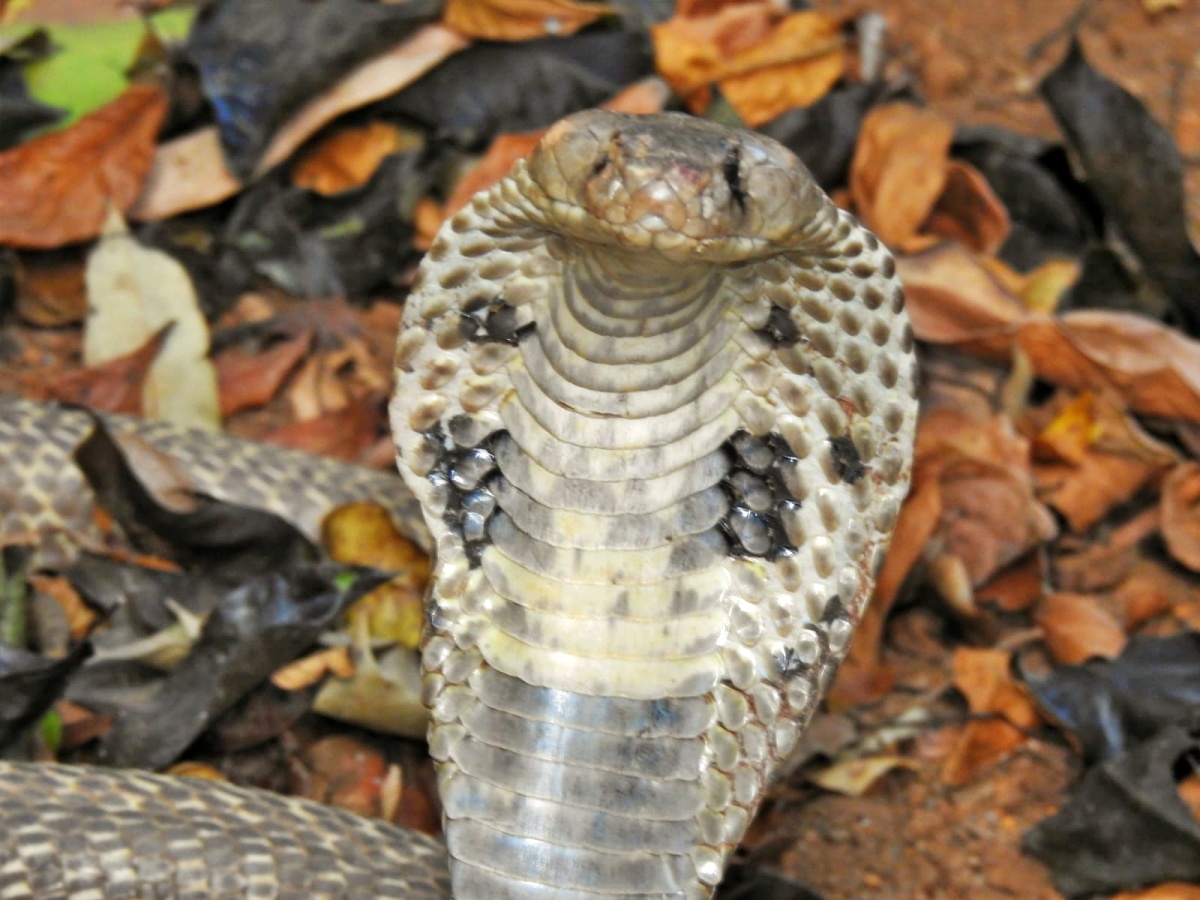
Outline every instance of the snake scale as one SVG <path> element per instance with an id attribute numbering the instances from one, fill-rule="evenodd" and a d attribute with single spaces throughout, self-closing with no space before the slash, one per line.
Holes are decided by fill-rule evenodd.
<path id="1" fill-rule="evenodd" d="M 460 898 L 701 898 L 710 897 L 776 769 L 796 744 L 848 646 L 907 490 L 916 415 L 913 343 L 892 258 L 878 240 L 825 196 L 793 155 L 770 139 L 677 114 L 641 118 L 589 110 L 555 125 L 529 159 L 447 221 L 421 265 L 398 338 L 392 420 L 401 475 L 420 505 L 437 553 L 422 660 L 453 896 Z M 405 832 L 235 788 L 116 771 L 0 765 L 0 900 L 30 897 L 444 897 L 441 853 Z"/>

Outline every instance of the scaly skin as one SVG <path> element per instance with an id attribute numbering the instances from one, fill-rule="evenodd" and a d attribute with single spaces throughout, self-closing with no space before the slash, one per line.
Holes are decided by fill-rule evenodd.
<path id="1" fill-rule="evenodd" d="M 423 661 L 456 898 L 709 897 L 780 762 L 789 754 L 845 652 L 906 489 L 915 415 L 912 345 L 891 257 L 878 241 L 825 197 L 795 158 L 774 142 L 679 115 L 640 119 L 591 111 L 552 128 L 530 160 L 452 219 L 431 248 L 409 303 L 399 341 L 393 419 L 402 476 L 423 507 L 439 553 Z"/>
<path id="2" fill-rule="evenodd" d="M 907 489 L 916 412 L 912 340 L 890 254 L 849 215 L 834 208 L 791 154 L 769 139 L 673 114 L 641 119 L 588 111 L 556 125 L 528 161 L 446 223 L 422 265 L 397 345 L 397 389 L 391 410 L 401 472 L 420 504 L 436 545 L 437 568 L 423 655 L 454 897 L 490 899 L 708 898 L 780 764 L 793 748 L 846 651 Z M 346 816 L 318 820 L 305 802 L 272 797 L 265 815 L 254 792 L 138 774 L 0 764 L 0 896 L 115 900 L 140 881 L 167 897 L 250 896 L 307 897 L 444 896 L 427 842 Z M 339 837 L 365 849 L 330 857 L 329 840 Z M 264 839 L 276 819 L 294 826 L 291 837 Z"/>

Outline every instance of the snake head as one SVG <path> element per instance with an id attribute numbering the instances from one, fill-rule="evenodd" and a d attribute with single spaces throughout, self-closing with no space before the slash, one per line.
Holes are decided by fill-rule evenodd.
<path id="1" fill-rule="evenodd" d="M 550 129 L 527 163 L 526 174 L 541 195 L 536 209 L 542 225 L 569 236 L 638 251 L 651 250 L 676 262 L 694 259 L 724 263 L 755 259 L 803 243 L 812 232 L 813 223 L 830 205 L 802 163 L 782 145 L 764 136 L 729 129 L 711 122 L 675 112 L 656 116 L 634 116 L 591 109 L 567 118 Z"/>

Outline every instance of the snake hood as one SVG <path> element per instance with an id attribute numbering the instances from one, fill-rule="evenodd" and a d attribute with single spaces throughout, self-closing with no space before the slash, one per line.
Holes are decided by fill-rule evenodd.
<path id="1" fill-rule="evenodd" d="M 762 135 L 733 131 L 711 122 L 675 112 L 650 119 L 593 109 L 572 117 L 551 128 L 528 161 L 512 176 L 528 200 L 530 217 L 564 236 L 620 247 L 652 249 L 671 260 L 702 259 L 709 262 L 731 263 L 764 257 L 807 242 L 827 212 L 827 201 L 802 163 L 782 145 Z"/>
<path id="2" fill-rule="evenodd" d="M 408 302 L 397 348 L 397 387 L 391 411 L 401 473 L 423 507 L 439 552 L 423 659 L 455 895 L 461 898 L 709 897 L 781 761 L 790 753 L 848 647 L 905 492 L 915 417 L 912 341 L 891 256 L 876 238 L 828 200 L 794 156 L 769 139 L 678 115 L 634 117 L 591 111 L 568 118 L 550 130 L 529 160 L 450 219 L 435 239 Z"/>

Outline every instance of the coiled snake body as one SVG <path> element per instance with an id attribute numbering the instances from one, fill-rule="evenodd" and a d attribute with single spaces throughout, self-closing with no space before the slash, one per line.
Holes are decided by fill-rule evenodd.
<path id="1" fill-rule="evenodd" d="M 890 255 L 875 238 L 827 199 L 792 155 L 768 139 L 678 115 L 636 118 L 595 111 L 573 116 L 552 129 L 530 159 L 448 222 L 423 262 L 398 341 L 392 419 L 401 473 L 423 510 L 438 556 L 422 656 L 454 897 L 466 898 L 709 897 L 775 771 L 793 748 L 849 644 L 907 487 L 915 413 L 912 341 Z M 259 865 L 273 873 L 274 896 L 437 896 L 434 884 L 362 893 L 286 888 L 285 867 L 274 851 L 259 848 Z M 84 770 L 111 804 L 158 790 L 195 790 L 206 804 L 216 788 L 155 788 L 163 779 Z M 28 870 L 0 837 L 0 897 L 51 896 L 7 891 Z M 48 847 L 58 838 L 32 806 L 20 821 Z M 28 767 L 0 767 L 0 792 L 31 776 Z M 279 799 L 280 818 L 301 822 L 308 804 Z M 398 850 L 409 861 L 430 859 L 426 842 Z M 128 896 L 97 881 L 88 898 Z M 244 830 L 249 817 L 234 812 L 226 825 Z M 329 836 L 312 840 L 327 854 Z"/>

